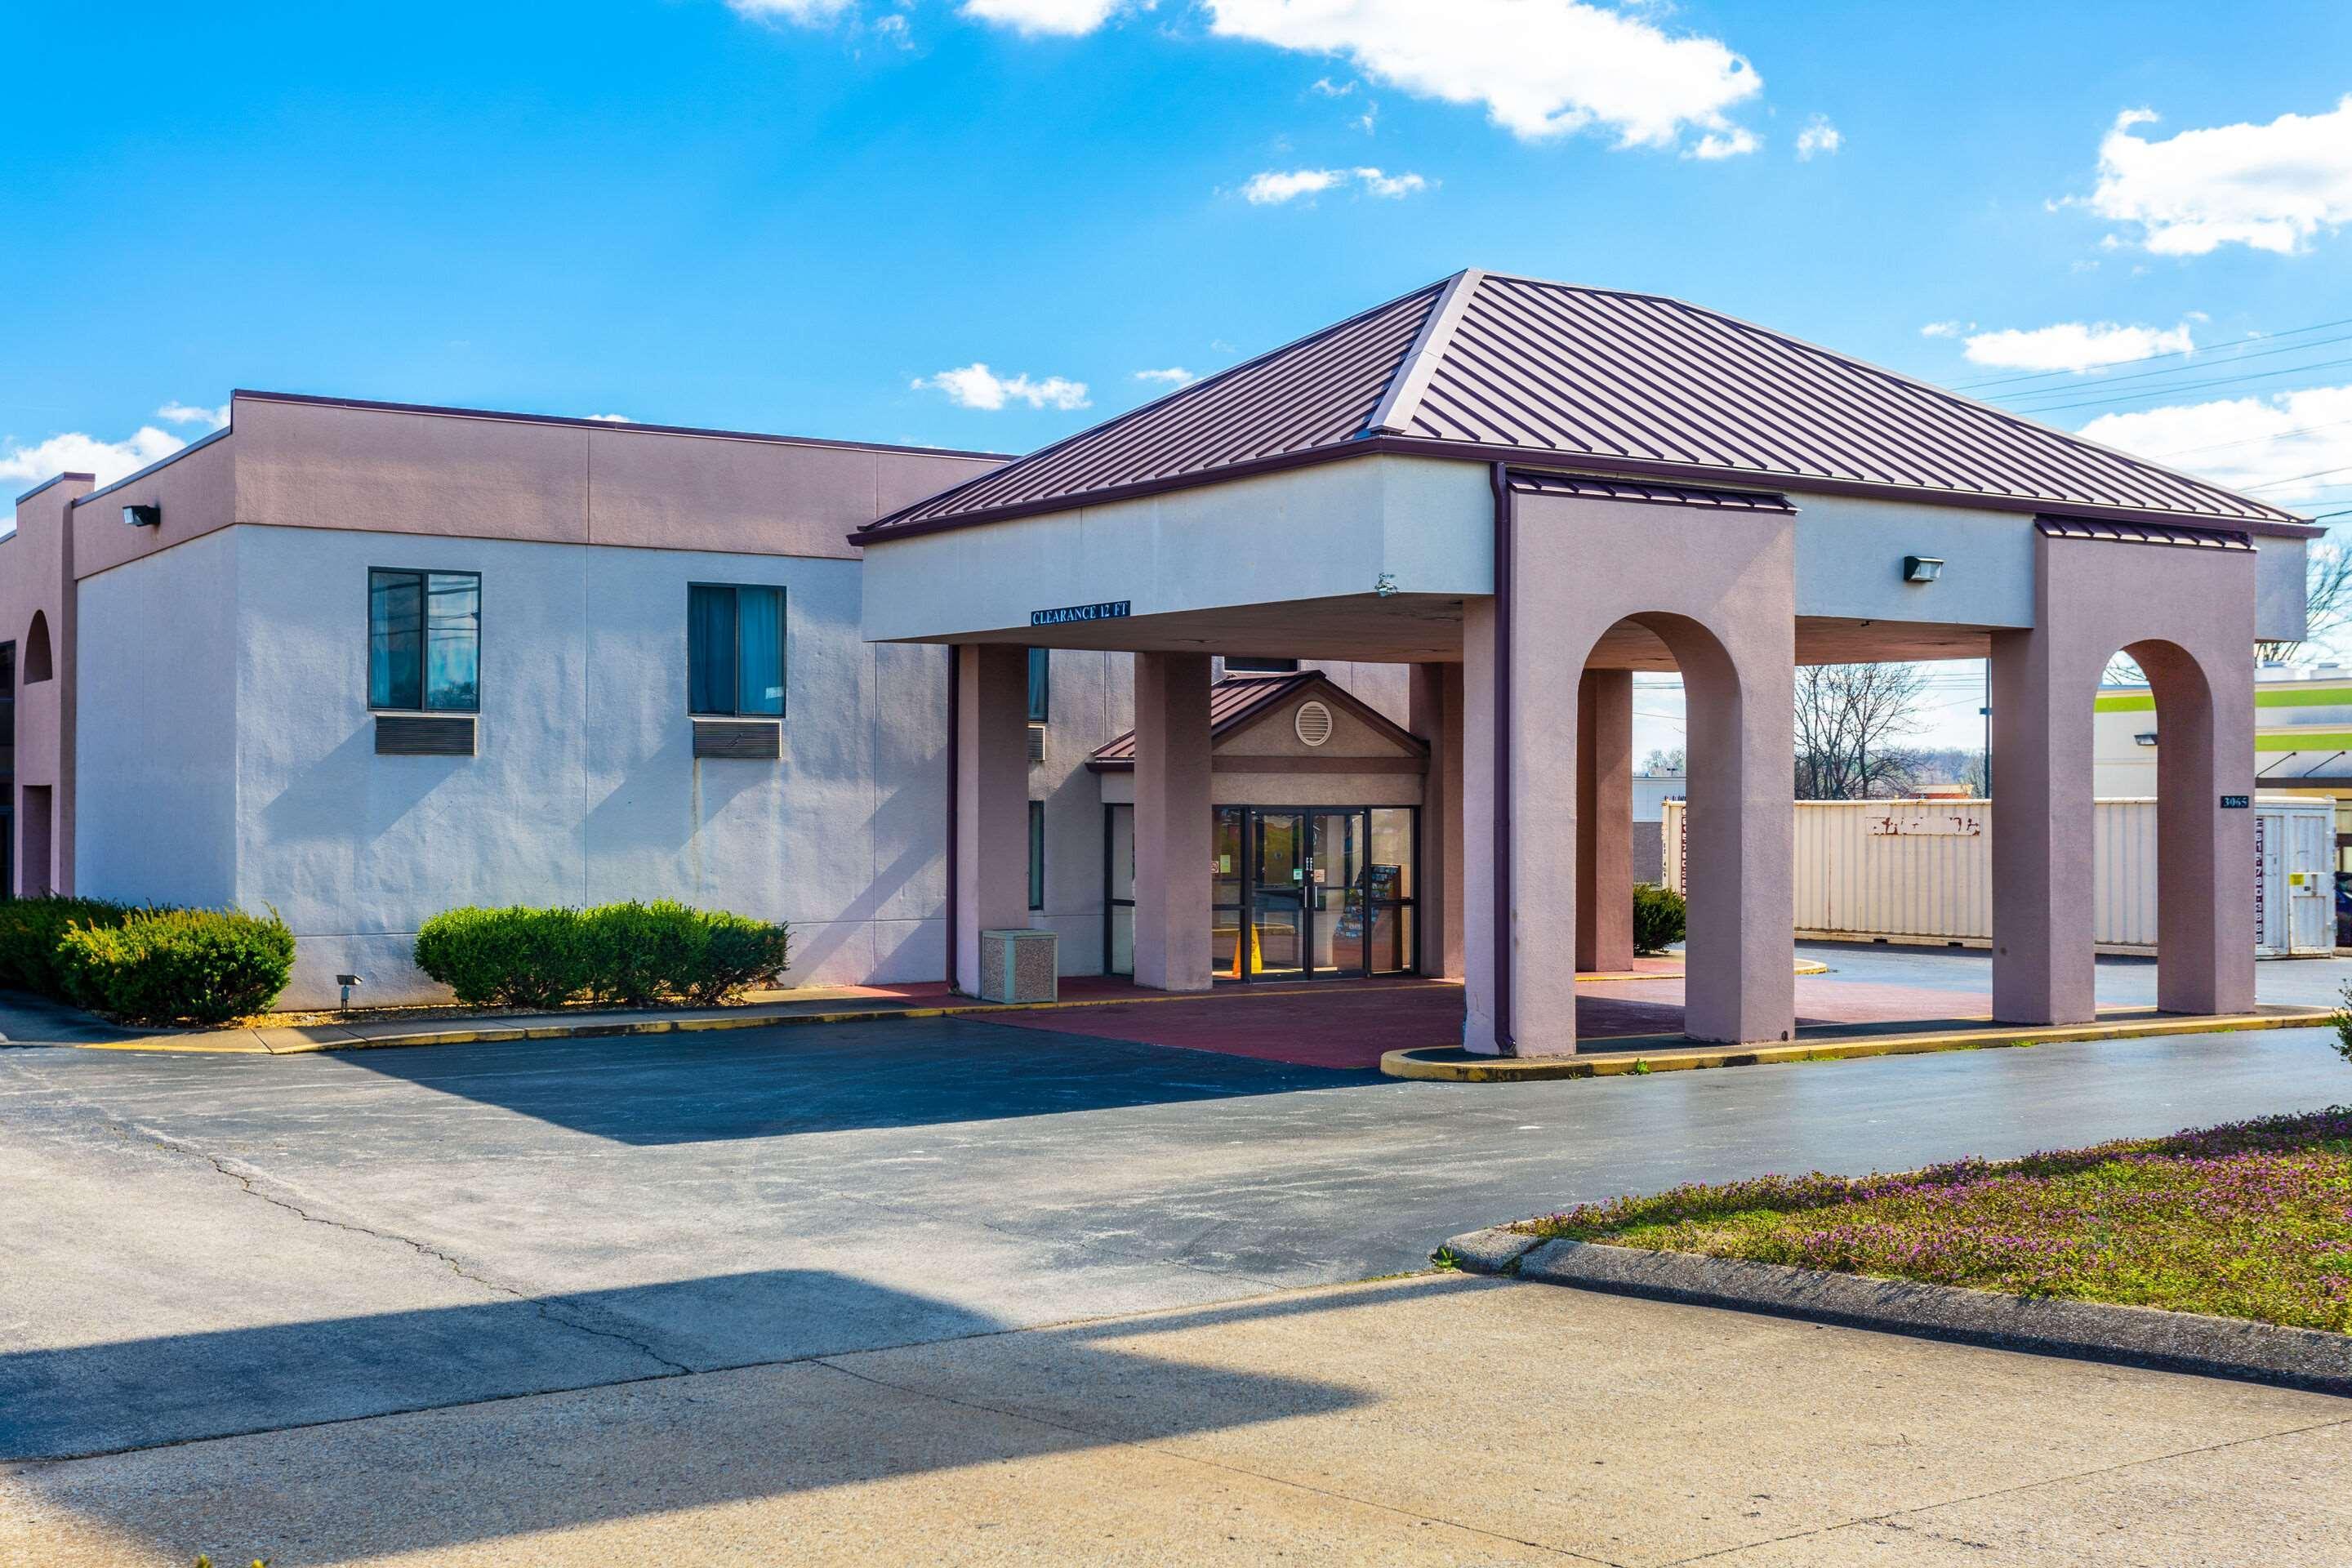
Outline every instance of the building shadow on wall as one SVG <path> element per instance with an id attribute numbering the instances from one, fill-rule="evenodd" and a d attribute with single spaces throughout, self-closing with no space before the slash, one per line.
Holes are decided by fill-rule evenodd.
<path id="1" fill-rule="evenodd" d="M 628 1145 L 662 1145 L 1001 1120 L 1377 1085 L 1402 1086 L 1374 1071 L 1315 1068 L 1091 1037 L 1015 1029 L 974 1019 L 935 1018 L 703 1033 L 498 1043 L 338 1053 L 325 1060 Z"/>
<path id="2" fill-rule="evenodd" d="M 53 1458 L 253 1432 L 272 1436 L 19 1472 L 47 1506 L 181 1562 L 199 1552 L 336 1562 L 423 1551 L 712 1506 L 917 1477 L 1348 1410 L 1366 1396 L 1334 1384 L 1189 1363 L 1133 1342 L 1271 1316 L 1347 1312 L 1412 1292 L 1472 1288 L 1460 1281 L 1415 1280 L 1333 1298 L 1286 1299 L 1029 1331 L 966 1357 L 954 1346 L 919 1351 L 874 1376 L 809 1358 L 1000 1332 L 1009 1327 L 985 1315 L 830 1271 L 775 1270 L 594 1291 L 0 1356 L 0 1459 Z M 741 1323 L 777 1326 L 764 1358 Z M 968 1403 L 976 1379 L 992 1410 Z"/>

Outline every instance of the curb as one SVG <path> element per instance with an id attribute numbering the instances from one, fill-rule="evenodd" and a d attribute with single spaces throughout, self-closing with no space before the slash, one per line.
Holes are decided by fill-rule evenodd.
<path id="1" fill-rule="evenodd" d="M 1453 1238 L 1445 1245 L 1464 1270 L 1689 1305 L 1753 1311 L 1809 1321 L 1977 1345 L 2255 1382 L 2337 1395 L 2352 1394 L 2352 1335 L 2128 1305 L 2032 1297 L 1563 1239 L 1541 1240 L 1504 1229 L 1488 1229 Z"/>
<path id="2" fill-rule="evenodd" d="M 830 1025 L 1062 1010 L 1205 1000 L 1249 992 L 1168 993 L 1143 996 L 1081 997 L 1047 1003 L 948 1002 L 923 1005 L 853 1008 L 774 1014 L 729 1012 L 671 1017 L 607 1018 L 573 1024 L 487 1025 L 360 1037 L 337 1025 L 293 1026 L 177 1037 L 153 1037 L 106 1042 L 58 1042 L 68 1048 L 181 1054 L 296 1055 L 361 1049 L 736 1030 L 808 1025 Z M 258 1037 L 264 1033 L 304 1037 L 278 1044 Z M 1358 992 L 1417 988 L 1422 983 L 1410 986 L 1370 985 Z M 25 1041 L 9 1043 L 42 1047 L 52 1042 Z M 324 1037 L 309 1037 L 310 1031 L 332 1032 Z M 242 1042 L 222 1037 L 242 1033 Z"/>
<path id="3" fill-rule="evenodd" d="M 2315 1026 L 2333 1016 L 2326 1010 L 2282 1008 L 2255 1014 L 2146 1018 L 2132 1022 L 2041 1027 L 2000 1027 L 1712 1047 L 1694 1047 L 1678 1036 L 1609 1039 L 1607 1052 L 1545 1058 L 1503 1058 L 1471 1054 L 1456 1047 L 1422 1047 L 1385 1052 L 1379 1069 L 1387 1076 L 1417 1080 L 1476 1083 L 1588 1079 L 1657 1072 L 2056 1044 Z M 1637 1047 L 1655 1041 L 1656 1054 L 1645 1054 Z"/>

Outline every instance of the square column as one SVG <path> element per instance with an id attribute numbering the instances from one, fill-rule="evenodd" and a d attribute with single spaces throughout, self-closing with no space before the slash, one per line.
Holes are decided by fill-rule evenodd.
<path id="1" fill-rule="evenodd" d="M 2210 671 L 2178 645 L 2139 644 L 2129 650 L 2140 664 L 2155 695 L 2159 736 L 2158 829 L 2158 1010 L 2204 1016 L 2251 1011 L 2256 1003 L 2252 953 L 2258 936 L 2251 884 L 2256 876 L 2253 813 L 2254 674 L 2252 659 L 2221 657 Z M 2218 802 L 2222 795 L 2245 797 L 2246 808 L 2222 808 Z"/>
<path id="2" fill-rule="evenodd" d="M 980 988 L 980 934 L 983 930 L 1019 929 L 1029 926 L 1027 901 L 1027 649 L 1019 646 L 967 644 L 955 646 L 956 716 L 954 800 L 956 874 L 955 928 L 951 934 L 955 986 L 975 995 Z"/>
<path id="3" fill-rule="evenodd" d="M 1212 862 L 1210 658 L 1206 654 L 1142 653 L 1135 657 L 1134 976 L 1137 985 L 1171 991 L 1205 991 L 1211 988 Z"/>
<path id="4" fill-rule="evenodd" d="M 1634 956 L 1632 912 L 1632 859 L 1633 671 L 1587 668 L 1578 687 L 1578 728 L 1582 742 L 1578 757 L 1576 970 L 1588 973 L 1622 973 L 1632 968 Z"/>
<path id="5" fill-rule="evenodd" d="M 1426 976 L 1458 979 L 1464 974 L 1463 666 L 1457 663 L 1422 663 L 1411 667 L 1408 729 L 1430 746 L 1429 769 L 1423 782 L 1419 863 L 1414 872 L 1420 970 Z"/>
<path id="6" fill-rule="evenodd" d="M 1993 1018 L 2006 1024 L 2085 1024 L 2095 1018 L 2093 733 L 2090 712 L 2096 667 L 2080 682 L 2063 679 L 2057 633 L 2043 628 L 1994 632 L 1990 641 L 1993 811 L 1991 837 Z"/>

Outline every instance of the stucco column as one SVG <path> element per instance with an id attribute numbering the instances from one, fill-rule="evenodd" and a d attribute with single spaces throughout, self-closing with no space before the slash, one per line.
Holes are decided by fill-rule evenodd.
<path id="1" fill-rule="evenodd" d="M 980 987 L 980 933 L 984 930 L 1025 928 L 1029 923 L 1027 902 L 1027 652 L 1018 645 L 962 645 L 956 647 L 957 727 L 955 796 L 957 876 L 954 942 L 956 986 L 970 994 Z"/>
<path id="2" fill-rule="evenodd" d="M 1991 831 L 1993 1017 L 2004 1023 L 2065 1024 L 2092 1022 L 2095 1016 L 2092 701 L 2096 675 L 2078 689 L 2057 646 L 2058 635 L 2045 626 L 2029 631 L 1995 631 L 1990 639 L 1990 696 L 1992 730 Z"/>
<path id="3" fill-rule="evenodd" d="M 1135 658 L 1134 979 L 1139 986 L 1172 991 L 1206 991 L 1213 985 L 1211 957 L 1212 843 L 1209 655 L 1144 652 Z"/>
<path id="4" fill-rule="evenodd" d="M 1622 973 L 1633 963 L 1632 909 L 1632 828 L 1633 671 L 1587 668 L 1579 681 L 1577 698 L 1580 744 L 1578 760 L 1576 969 L 1584 972 Z"/>
<path id="5" fill-rule="evenodd" d="M 1414 872 L 1420 969 L 1425 976 L 1460 979 L 1464 973 L 1463 889 L 1463 775 L 1464 772 L 1463 667 L 1460 663 L 1423 663 L 1412 666 L 1409 688 L 1409 730 L 1430 746 L 1429 768 L 1423 782 L 1419 863 Z"/>
<path id="6" fill-rule="evenodd" d="M 1685 1033 L 1696 1040 L 1722 1043 L 1789 1041 L 1794 1031 L 1794 942 L 1793 618 L 1743 612 L 1714 626 L 1719 639 L 1676 638 L 1674 647 L 1685 678 L 1689 786 L 1685 826 L 1689 908 L 1685 985 Z M 1728 645 L 1746 650 L 1737 660 L 1725 650 Z"/>
<path id="7" fill-rule="evenodd" d="M 2158 704 L 2158 1008 L 2168 1013 L 2211 1014 L 2250 1011 L 2255 1004 L 2254 944 L 2252 768 L 2255 703 L 2253 662 L 2249 656 L 2227 659 L 2224 668 L 2201 668 L 2197 658 L 2178 646 L 2154 643 L 2128 649 L 2147 676 Z M 2222 795 L 2245 797 L 2246 808 L 2221 808 Z"/>
<path id="8" fill-rule="evenodd" d="M 1512 1055 L 1514 1045 L 1508 1021 L 1514 1002 L 1510 989 L 1516 968 L 1499 949 L 1497 930 L 1510 927 L 1504 907 L 1512 890 L 1507 860 L 1509 834 L 1497 770 L 1499 618 L 1493 596 L 1465 598 L 1464 617 L 1465 659 L 1463 667 L 1462 921 L 1465 1016 L 1463 1046 L 1472 1053 Z"/>

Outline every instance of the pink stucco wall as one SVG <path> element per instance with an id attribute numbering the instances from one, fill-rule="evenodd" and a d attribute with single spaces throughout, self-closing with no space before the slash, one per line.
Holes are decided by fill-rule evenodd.
<path id="1" fill-rule="evenodd" d="M 47 485 L 16 504 L 15 533 L 0 542 L 0 640 L 17 643 L 13 865 L 16 892 L 71 891 L 73 881 L 73 738 L 76 679 L 74 597 L 68 587 L 74 576 L 73 501 L 95 487 L 83 476 Z M 47 681 L 27 683 L 26 663 L 37 616 L 46 626 L 53 676 Z M 49 820 L 44 826 L 26 808 L 28 789 L 48 803 Z"/>
<path id="2" fill-rule="evenodd" d="M 2037 538 L 2034 627 L 1993 634 L 1991 666 L 1993 791 L 2001 809 L 1993 844 L 1993 1014 L 2003 1022 L 2073 1024 L 2095 1018 L 2092 704 L 2104 670 L 2117 651 L 2139 658 L 2155 689 L 2159 732 L 2158 1005 L 2170 1012 L 2239 1012 L 2253 1005 L 2252 811 L 2221 809 L 2219 795 L 2252 793 L 2256 556 L 2252 552 L 2047 536 Z"/>
<path id="3" fill-rule="evenodd" d="M 1696 1038 L 1717 1041 L 1780 1041 L 1793 1033 L 1793 934 L 1788 912 L 1793 854 L 1792 772 L 1790 760 L 1794 648 L 1794 518 L 1780 513 L 1722 513 L 1568 497 L 1521 495 L 1514 498 L 1510 776 L 1499 782 L 1474 742 L 1465 769 L 1468 1049 L 1533 1056 L 1568 1054 L 1576 1048 L 1574 980 L 1578 944 L 1580 685 L 1593 647 L 1616 622 L 1633 618 L 1665 642 L 1681 666 L 1688 699 L 1692 875 L 1685 1029 Z M 1473 734 L 1491 733 L 1498 641 L 1494 601 L 1465 605 L 1465 701 Z M 1505 940 L 1495 942 L 1497 783 L 1509 790 Z"/>

